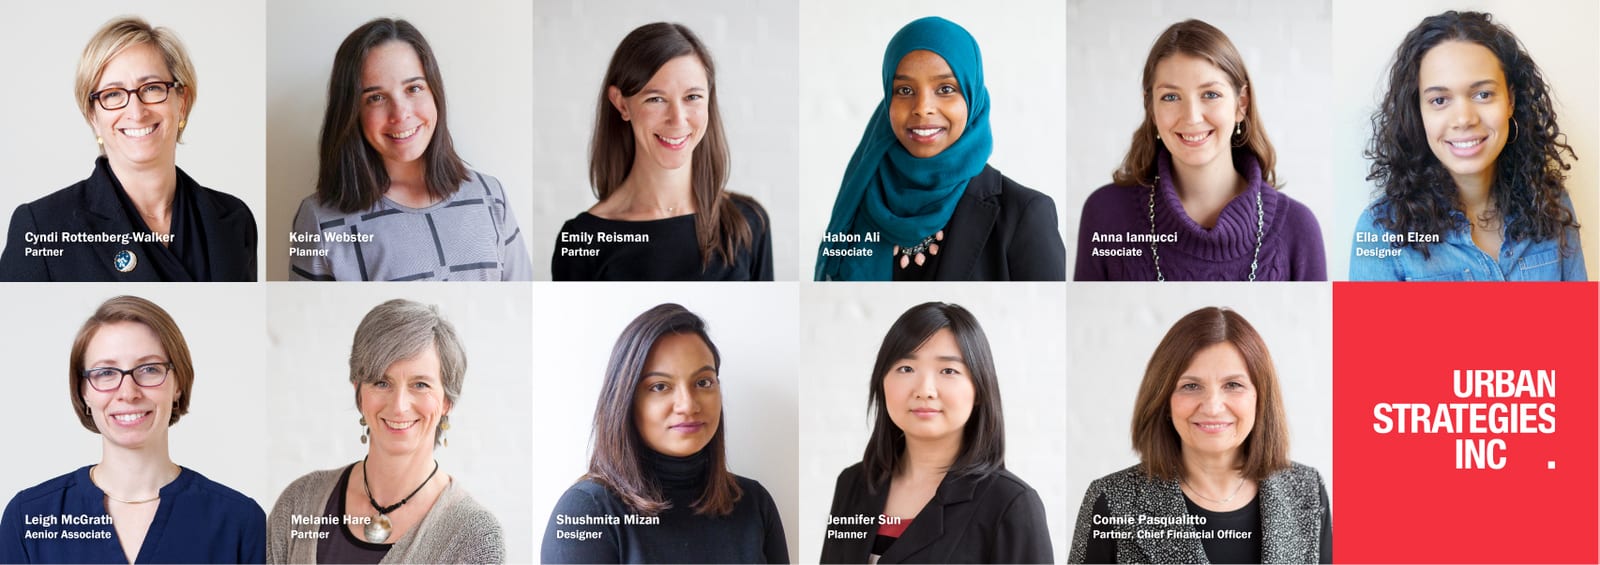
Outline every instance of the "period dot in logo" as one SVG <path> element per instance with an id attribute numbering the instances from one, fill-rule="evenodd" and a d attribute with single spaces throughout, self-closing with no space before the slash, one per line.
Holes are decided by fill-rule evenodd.
<path id="1" fill-rule="evenodd" d="M 124 273 L 132 272 L 137 266 L 138 261 L 136 256 L 132 251 L 124 249 L 118 252 L 114 258 L 114 265 L 117 270 Z"/>

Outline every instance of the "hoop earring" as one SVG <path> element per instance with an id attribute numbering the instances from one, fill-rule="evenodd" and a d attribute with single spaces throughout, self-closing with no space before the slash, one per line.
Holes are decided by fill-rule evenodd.
<path id="1" fill-rule="evenodd" d="M 1235 148 L 1240 148 L 1245 146 L 1248 141 L 1248 137 L 1242 126 L 1245 120 L 1241 120 L 1236 123 L 1235 137 L 1240 138 L 1235 142 L 1230 145 Z"/>
<path id="2" fill-rule="evenodd" d="M 367 425 L 368 425 L 363 416 L 359 420 L 359 425 L 363 426 L 363 431 L 360 437 L 360 442 L 365 445 L 368 441 L 369 429 L 368 431 Z"/>
<path id="3" fill-rule="evenodd" d="M 1514 118 L 1509 120 L 1513 131 L 1513 137 L 1506 143 L 1514 143 L 1519 133 L 1520 128 L 1517 125 Z"/>

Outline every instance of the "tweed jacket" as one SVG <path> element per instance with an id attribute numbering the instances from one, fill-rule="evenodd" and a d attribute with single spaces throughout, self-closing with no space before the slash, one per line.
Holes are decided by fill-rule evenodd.
<path id="1" fill-rule="evenodd" d="M 1259 484 L 1261 523 L 1261 558 L 1264 563 L 1318 563 L 1323 543 L 1332 543 L 1323 521 L 1329 518 L 1323 482 L 1317 469 L 1293 462 L 1290 468 L 1271 475 Z M 1152 478 L 1136 465 L 1092 482 L 1085 494 L 1078 518 L 1069 563 L 1085 563 L 1089 541 L 1095 528 L 1092 519 L 1097 499 L 1103 496 L 1112 516 L 1138 516 L 1180 517 L 1188 514 L 1179 482 Z M 1209 563 L 1200 540 L 1195 538 L 1139 539 L 1136 530 L 1153 527 L 1146 525 L 1101 525 L 1100 529 L 1133 532 L 1133 539 L 1117 540 L 1116 562 L 1124 563 Z M 1160 528 L 1194 532 L 1194 527 L 1180 524 Z"/>
<path id="2" fill-rule="evenodd" d="M 504 563 L 506 558 L 504 535 L 498 520 L 477 502 L 453 479 L 420 523 L 394 543 L 381 563 Z M 292 530 L 317 531 L 318 526 L 293 526 L 292 516 L 321 516 L 345 468 L 312 472 L 292 482 L 278 498 L 268 519 L 266 562 L 271 563 L 316 563 L 318 545 L 315 539 L 292 536 Z"/>

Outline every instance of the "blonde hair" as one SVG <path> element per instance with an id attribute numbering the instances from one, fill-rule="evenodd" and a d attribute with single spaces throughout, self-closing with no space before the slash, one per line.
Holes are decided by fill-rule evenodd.
<path id="1" fill-rule="evenodd" d="M 196 99 L 197 83 L 194 68 L 185 48 L 174 32 L 167 28 L 153 27 L 142 19 L 134 16 L 122 16 L 109 21 L 96 32 L 85 48 L 79 62 L 75 82 L 75 92 L 79 108 L 87 123 L 92 124 L 96 104 L 90 99 L 111 60 L 137 45 L 150 44 L 162 55 L 184 102 L 184 120 L 192 110 Z M 182 141 L 182 128 L 178 132 L 178 140 Z"/>

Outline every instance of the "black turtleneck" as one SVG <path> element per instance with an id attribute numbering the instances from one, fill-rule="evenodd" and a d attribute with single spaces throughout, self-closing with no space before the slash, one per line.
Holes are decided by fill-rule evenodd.
<path id="1" fill-rule="evenodd" d="M 641 463 L 672 506 L 658 515 L 657 523 L 634 511 L 601 484 L 587 478 L 569 488 L 552 511 L 542 544 L 541 561 L 545 563 L 788 563 L 787 545 L 779 513 L 770 495 L 757 481 L 734 476 L 743 494 L 729 515 L 720 517 L 696 514 L 692 506 L 705 490 L 710 457 L 705 450 L 685 458 L 671 457 L 647 450 Z M 631 518 L 644 518 L 632 524 Z"/>

